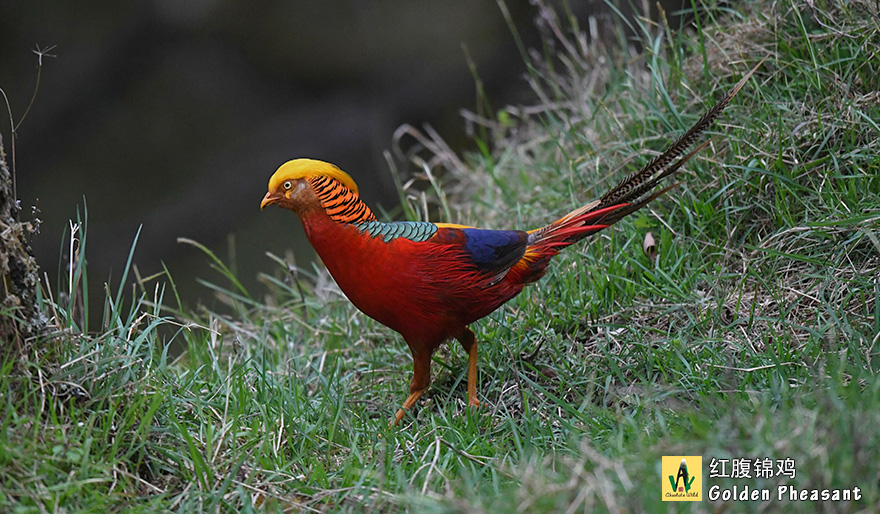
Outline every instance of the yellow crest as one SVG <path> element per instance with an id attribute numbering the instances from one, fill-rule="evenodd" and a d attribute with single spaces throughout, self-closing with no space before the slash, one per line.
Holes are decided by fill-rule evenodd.
<path id="1" fill-rule="evenodd" d="M 354 193 L 358 192 L 357 185 L 349 175 L 333 164 L 317 160 L 301 158 L 289 161 L 280 166 L 272 176 L 269 182 L 269 191 L 277 191 L 284 181 L 305 178 L 312 176 L 325 176 L 337 180 Z"/>

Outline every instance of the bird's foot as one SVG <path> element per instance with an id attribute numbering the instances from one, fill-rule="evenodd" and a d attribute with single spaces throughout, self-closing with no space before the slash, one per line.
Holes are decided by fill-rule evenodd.
<path id="1" fill-rule="evenodd" d="M 482 405 L 482 403 L 474 397 L 470 397 L 468 403 L 468 408 L 472 407 L 475 409 L 473 410 L 478 410 Z"/>
<path id="2" fill-rule="evenodd" d="M 401 420 L 402 420 L 406 413 L 406 409 L 399 409 L 396 414 L 394 418 L 395 419 L 392 419 L 389 425 L 391 427 L 397 426 Z"/>

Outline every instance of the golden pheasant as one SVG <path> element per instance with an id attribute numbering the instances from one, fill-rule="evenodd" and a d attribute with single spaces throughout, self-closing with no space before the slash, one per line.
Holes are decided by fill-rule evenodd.
<path id="1" fill-rule="evenodd" d="M 676 186 L 651 192 L 660 181 L 675 172 L 707 143 L 675 161 L 720 114 L 761 63 L 747 74 L 687 132 L 641 170 L 625 178 L 602 197 L 571 212 L 549 225 L 533 230 L 490 230 L 460 225 L 425 222 L 381 222 L 359 197 L 357 186 L 350 176 L 332 164 L 310 159 L 293 159 L 279 167 L 270 179 L 261 209 L 273 203 L 296 213 L 303 225 L 308 239 L 344 294 L 364 313 L 401 334 L 411 350 L 414 366 L 409 395 L 392 421 L 396 425 L 429 387 L 431 355 L 445 341 L 456 338 L 468 355 L 468 405 L 479 406 L 476 389 L 478 343 L 468 324 L 483 318 L 543 276 L 551 258 L 563 248 L 604 229 Z"/>

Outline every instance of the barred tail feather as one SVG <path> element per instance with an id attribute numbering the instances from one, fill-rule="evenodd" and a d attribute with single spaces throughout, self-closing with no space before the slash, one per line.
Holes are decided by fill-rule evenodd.
<path id="1" fill-rule="evenodd" d="M 561 249 L 610 226 L 676 187 L 678 182 L 656 192 L 650 193 L 663 179 L 675 173 L 698 152 L 708 146 L 708 141 L 701 144 L 683 157 L 679 158 L 715 120 L 767 58 L 766 56 L 753 68 L 688 130 L 665 151 L 653 159 L 639 171 L 628 176 L 606 193 L 598 200 L 577 209 L 551 224 L 529 232 L 528 247 L 523 257 L 510 270 L 511 278 L 522 283 L 534 282 L 542 276 L 549 261 Z"/>
<path id="2" fill-rule="evenodd" d="M 705 143 L 672 166 L 667 168 L 672 161 L 695 143 L 699 136 L 710 126 L 767 58 L 766 56 L 753 68 L 717 103 L 711 108 L 686 132 L 665 151 L 653 159 L 639 171 L 627 177 L 600 198 L 597 204 L 599 208 L 626 202 L 637 204 L 640 197 L 655 186 L 664 178 L 675 172 L 700 149 L 705 148 Z"/>
<path id="3" fill-rule="evenodd" d="M 574 227 L 578 224 L 607 227 L 641 208 L 678 185 L 674 184 L 656 192 L 649 194 L 662 180 L 676 172 L 695 155 L 708 145 L 708 141 L 703 143 L 690 152 L 673 163 L 675 159 L 685 152 L 714 121 L 766 59 L 766 57 L 753 68 L 688 130 L 665 151 L 653 159 L 639 171 L 627 177 L 607 192 L 598 200 L 576 210 L 560 220 L 534 232 L 538 240 L 555 234 L 554 242 L 564 233 L 567 237 L 565 241 L 572 243 L 601 229 L 592 230 L 586 227 Z"/>

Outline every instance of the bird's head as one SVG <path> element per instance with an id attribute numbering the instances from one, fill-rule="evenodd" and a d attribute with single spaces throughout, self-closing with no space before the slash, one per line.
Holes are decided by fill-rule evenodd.
<path id="1" fill-rule="evenodd" d="M 282 207 L 299 212 L 311 205 L 319 205 L 318 199 L 309 180 L 318 177 L 328 177 L 336 180 L 355 194 L 358 190 L 357 186 L 349 175 L 334 165 L 326 162 L 310 159 L 295 159 L 285 163 L 273 174 L 268 183 L 268 190 L 261 203 L 261 210 L 268 205 L 276 204 Z"/>

